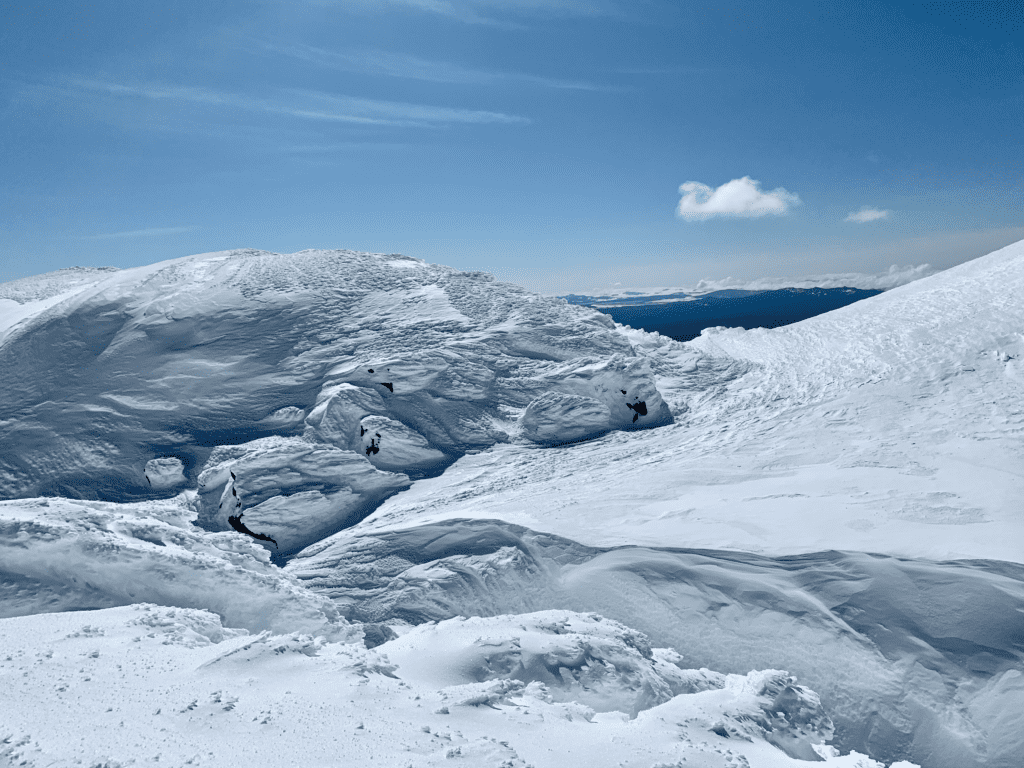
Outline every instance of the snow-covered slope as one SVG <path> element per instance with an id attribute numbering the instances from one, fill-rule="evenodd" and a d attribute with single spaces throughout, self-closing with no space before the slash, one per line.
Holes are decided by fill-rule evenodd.
<path id="1" fill-rule="evenodd" d="M 52 494 L 117 501 L 158 497 L 195 483 L 208 458 L 213 462 L 204 478 L 202 524 L 226 530 L 229 516 L 240 510 L 255 531 L 265 527 L 282 552 L 294 551 L 366 514 L 385 496 L 409 484 L 408 476 L 436 473 L 461 455 L 502 442 L 561 443 L 615 430 L 655 426 L 671 421 L 646 362 L 604 316 L 529 294 L 479 273 L 462 273 L 409 258 L 336 251 L 308 251 L 287 256 L 251 250 L 196 256 L 131 270 L 48 275 L 6 291 L 7 335 L 0 348 L 0 495 L 8 498 Z M 319 522 L 281 520 L 279 499 L 295 492 L 318 494 Z M 150 462 L 178 459 L 182 470 L 148 477 Z M 259 441 L 273 436 L 292 438 L 291 448 Z M 301 468 L 279 457 L 304 452 Z M 233 452 L 210 454 L 219 445 L 239 446 Z M 301 480 L 285 480 L 281 472 L 306 473 Z"/>
<path id="2" fill-rule="evenodd" d="M 874 766 L 850 749 L 890 763 L 905 758 L 928 768 L 1016 767 L 1024 745 L 1024 524 L 1020 504 L 1024 326 L 1024 243 L 806 322 L 771 331 L 710 330 L 689 345 L 619 327 L 597 313 L 469 274 L 399 256 L 313 250 L 287 256 L 250 251 L 208 254 L 132 270 L 61 273 L 6 285 L 0 293 L 0 494 L 0 636 L 9 695 L 0 703 L 0 759 L 39 765 L 160 760 L 177 764 L 434 764 L 460 758 L 467 765 L 790 766 L 823 755 L 831 765 Z"/>
<path id="3" fill-rule="evenodd" d="M 638 768 L 683 765 L 704 768 L 796 768 L 807 763 L 786 753 L 814 759 L 823 754 L 826 768 L 879 768 L 879 764 L 860 755 L 837 756 L 828 747 L 813 748 L 831 727 L 816 697 L 777 670 L 739 676 L 679 668 L 679 655 L 666 649 L 651 649 L 642 635 L 597 617 L 558 612 L 431 625 L 370 651 L 361 643 L 330 642 L 298 633 L 279 636 L 224 629 L 214 613 L 137 604 L 129 608 L 25 617 L 0 622 L 0 676 L 8 691 L 0 700 L 0 761 L 11 766 L 50 766 L 146 764 L 216 766 L 372 765 L 569 768 L 610 765 Z M 600 694 L 642 702 L 635 717 L 608 708 L 619 703 Z M 587 693 L 595 707 L 573 701 L 572 689 Z"/>
<path id="4" fill-rule="evenodd" d="M 677 416 L 674 424 L 641 436 L 614 435 L 570 449 L 536 453 L 511 445 L 461 459 L 441 477 L 426 480 L 387 502 L 364 525 L 363 530 L 386 529 L 453 518 L 494 517 L 596 546 L 642 545 L 738 549 L 772 555 L 845 548 L 934 559 L 990 558 L 1024 563 L 1024 441 L 1024 242 L 985 257 L 807 321 L 775 330 L 710 329 L 695 341 L 681 345 L 636 330 L 627 334 L 636 351 L 652 361 L 659 389 Z"/>

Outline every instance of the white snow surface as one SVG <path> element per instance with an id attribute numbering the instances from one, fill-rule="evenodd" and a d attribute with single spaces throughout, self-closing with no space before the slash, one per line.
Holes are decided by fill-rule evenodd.
<path id="1" fill-rule="evenodd" d="M 620 626 L 565 612 L 488 620 L 470 661 L 487 659 L 486 642 L 495 661 L 521 640 L 591 647 L 583 673 L 597 675 L 613 660 L 629 659 L 647 683 L 680 688 L 673 698 L 655 697 L 634 719 L 621 712 L 600 713 L 585 704 L 564 701 L 546 683 L 506 677 L 493 670 L 446 671 L 443 657 L 411 656 L 400 640 L 368 651 L 361 643 L 332 642 L 300 633 L 279 635 L 224 629 L 214 613 L 141 604 L 97 611 L 28 616 L 0 621 L 0 675 L 7 694 L 0 699 L 0 759 L 10 766 L 53 766 L 150 764 L 215 766 L 370 765 L 427 767 L 445 765 L 555 768 L 596 765 L 791 768 L 807 764 L 765 740 L 766 733 L 790 751 L 800 750 L 828 725 L 815 697 L 782 673 L 768 671 L 739 676 L 682 670 L 654 650 L 642 656 L 634 646 L 644 641 Z M 882 768 L 864 755 L 833 756 L 828 747 L 816 747 L 828 768 Z M 570 651 L 546 663 L 569 678 L 579 669 Z M 428 642 L 448 627 L 422 627 L 412 642 Z M 472 626 L 472 620 L 455 622 L 455 633 Z M 558 632 L 567 625 L 574 632 L 567 641 Z"/>
<path id="2" fill-rule="evenodd" d="M 207 533 L 191 525 L 196 516 L 186 495 L 171 499 L 127 504 L 47 498 L 0 502 L 0 608 L 4 617 L 109 607 L 145 602 L 213 611 L 229 626 L 254 631 L 302 631 L 332 637 L 347 636 L 353 632 L 330 601 L 304 588 L 296 579 L 271 564 L 268 552 L 248 538 L 231 533 Z"/>
<path id="3" fill-rule="evenodd" d="M 581 438 L 571 409 L 534 409 L 530 429 L 522 429 L 518 418 L 533 401 L 553 393 L 585 398 L 602 413 L 589 415 L 586 434 L 663 425 L 673 418 L 655 387 L 649 365 L 606 316 L 533 295 L 481 273 L 465 273 L 403 257 L 336 251 L 309 251 L 288 255 L 232 250 L 113 272 L 59 273 L 18 281 L 0 315 L 6 335 L 0 344 L 0 365 L 7 372 L 0 385 L 0 496 L 64 495 L 120 501 L 152 497 L 155 488 L 144 472 L 149 460 L 177 457 L 194 483 L 214 447 L 277 435 L 333 446 L 386 470 L 435 474 L 463 453 L 503 442 L 560 441 Z M 375 417 L 376 451 L 364 443 L 366 417 Z M 629 406 L 644 401 L 644 416 Z"/>
<path id="4" fill-rule="evenodd" d="M 773 555 L 844 549 L 935 559 L 988 558 L 1024 563 L 1024 407 L 1024 243 L 1018 243 L 966 264 L 820 316 L 779 329 L 710 329 L 685 345 L 642 331 L 621 331 L 654 368 L 658 388 L 676 415 L 675 424 L 639 435 L 615 434 L 577 446 L 539 452 L 507 444 L 460 460 L 440 477 L 425 480 L 381 506 L 360 530 L 385 530 L 455 518 L 496 518 L 596 546 L 640 545 L 730 549 Z"/>
<path id="5" fill-rule="evenodd" d="M 0 547 L 0 765 L 123 765 L 156 760 L 174 765 L 469 765 L 794 766 L 813 759 L 851 768 L 917 764 L 929 768 L 1016 768 L 1024 748 L 1024 521 L 1020 497 L 1024 380 L 1024 242 L 803 323 L 772 330 L 711 329 L 689 344 L 618 326 L 597 312 L 407 257 L 334 251 L 216 253 L 122 271 L 65 271 L 0 286 Z"/>

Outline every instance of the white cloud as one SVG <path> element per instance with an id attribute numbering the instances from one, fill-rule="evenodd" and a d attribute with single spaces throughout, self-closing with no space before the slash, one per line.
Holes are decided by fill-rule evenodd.
<path id="1" fill-rule="evenodd" d="M 94 235 L 84 236 L 80 239 L 98 240 L 103 239 L 114 239 L 157 236 L 161 236 L 177 234 L 193 231 L 197 228 L 193 226 L 187 226 L 183 227 L 154 228 L 110 233 Z"/>
<path id="2" fill-rule="evenodd" d="M 327 50 L 302 44 L 284 46 L 263 42 L 262 47 L 266 50 L 321 66 L 342 70 L 439 83 L 490 85 L 501 83 L 523 83 L 547 88 L 592 91 L 606 91 L 615 89 L 582 81 L 566 80 L 516 72 L 499 72 L 467 68 L 454 63 L 428 60 L 405 54 L 371 49 L 360 49 L 340 51 Z"/>
<path id="3" fill-rule="evenodd" d="M 867 206 L 863 206 L 860 211 L 851 213 L 843 220 L 849 222 L 864 223 L 879 220 L 887 219 L 892 211 L 888 210 L 882 210 Z"/>
<path id="4" fill-rule="evenodd" d="M 614 4 L 608 0 L 346 0 L 346 6 L 361 6 L 366 10 L 377 12 L 396 6 L 439 15 L 462 23 L 492 26 L 508 29 L 522 29 L 522 25 L 509 20 L 508 17 L 541 16 L 583 17 L 616 14 Z"/>
<path id="5" fill-rule="evenodd" d="M 745 176 L 730 181 L 715 189 L 699 182 L 689 181 L 680 186 L 679 191 L 682 197 L 677 209 L 677 215 L 688 220 L 704 220 L 716 216 L 757 217 L 786 214 L 791 206 L 800 204 L 799 196 L 780 187 L 768 192 L 760 191 L 758 181 Z"/>
<path id="6" fill-rule="evenodd" d="M 421 105 L 336 95 L 312 91 L 294 90 L 283 92 L 292 99 L 273 100 L 201 88 L 151 84 L 140 86 L 84 79 L 70 79 L 67 84 L 78 90 L 100 92 L 114 96 L 186 102 L 272 113 L 312 120 L 403 127 L 426 127 L 454 123 L 529 123 L 527 118 L 489 111 Z"/>

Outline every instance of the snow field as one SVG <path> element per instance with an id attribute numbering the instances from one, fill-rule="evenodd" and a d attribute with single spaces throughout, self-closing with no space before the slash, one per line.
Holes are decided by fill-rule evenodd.
<path id="1" fill-rule="evenodd" d="M 631 718 L 616 712 L 601 714 L 578 702 L 560 703 L 546 684 L 499 677 L 483 682 L 463 682 L 475 675 L 453 675 L 432 659 L 395 642 L 369 651 L 360 643 L 332 643 L 303 634 L 273 635 L 223 629 L 215 616 L 204 611 L 137 605 L 96 611 L 28 616 L 0 622 L 0 674 L 10 695 L 0 699 L 0 756 L 11 764 L 31 766 L 114 765 L 146 762 L 200 766 L 294 765 L 471 766 L 590 766 L 594 765 L 789 768 L 804 765 L 763 740 L 769 728 L 788 745 L 803 744 L 823 724 L 815 698 L 775 671 L 738 676 L 687 673 L 703 691 L 682 693 Z M 637 657 L 636 649 L 615 636 L 624 629 L 586 616 L 560 612 L 486 621 L 483 643 L 549 642 L 564 650 L 572 643 L 592 643 L 610 661 Z M 879 768 L 880 764 L 859 755 L 826 758 L 822 765 L 846 768 Z M 568 642 L 557 632 L 560 625 L 573 627 Z M 430 640 L 431 627 L 420 628 L 418 641 Z"/>
<path id="2" fill-rule="evenodd" d="M 687 345 L 612 324 L 608 317 L 469 274 L 394 255 L 312 250 L 286 256 L 247 250 L 207 254 L 125 271 L 64 271 L 0 287 L 0 505 L 0 671 L 9 695 L 0 699 L 0 756 L 12 764 L 61 765 L 159 761 L 182 764 L 445 765 L 793 766 L 819 756 L 828 764 L 869 768 L 907 758 L 927 768 L 1017 768 L 1024 745 L 1024 517 L 1021 513 L 1024 243 L 800 324 L 770 331 L 711 329 Z"/>

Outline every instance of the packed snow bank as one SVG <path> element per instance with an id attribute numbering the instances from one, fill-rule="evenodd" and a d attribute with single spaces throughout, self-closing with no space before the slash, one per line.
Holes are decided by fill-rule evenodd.
<path id="1" fill-rule="evenodd" d="M 424 624 L 379 648 L 396 664 L 403 679 L 440 686 L 463 686 L 471 703 L 492 705 L 509 697 L 509 688 L 485 683 L 510 680 L 544 686 L 549 700 L 582 703 L 596 712 L 623 712 L 632 718 L 681 694 L 728 690 L 735 711 L 727 719 L 710 725 L 708 729 L 730 737 L 767 739 L 793 757 L 816 760 L 815 746 L 831 739 L 833 728 L 816 694 L 800 686 L 787 673 L 772 670 L 739 676 L 681 667 L 682 657 L 670 649 L 652 649 L 645 635 L 595 614 L 583 615 L 565 611 L 546 611 L 524 615 L 453 619 L 436 624 Z"/>
<path id="2" fill-rule="evenodd" d="M 686 345 L 639 331 L 622 330 L 638 354 L 649 362 L 659 391 L 677 415 L 674 425 L 638 436 L 619 431 L 569 449 L 540 452 L 504 444 L 460 459 L 441 476 L 425 479 L 382 505 L 365 523 L 365 529 L 392 529 L 463 518 L 496 518 L 596 546 L 646 545 L 731 549 L 775 555 L 840 549 L 937 560 L 992 558 L 1024 563 L 1021 487 L 1024 369 L 1024 242 L 993 254 L 847 307 L 785 328 L 759 331 L 717 329 Z"/>
<path id="3" fill-rule="evenodd" d="M 642 637 L 595 617 L 564 613 L 461 622 L 452 627 L 456 645 L 443 653 L 460 671 L 447 672 L 433 658 L 413 651 L 416 643 L 442 648 L 443 627 L 426 628 L 375 650 L 296 633 L 254 635 L 222 628 L 215 615 L 197 610 L 139 605 L 103 610 L 0 619 L 0 679 L 14 681 L 0 700 L 0 762 L 29 766 L 114 765 L 136 763 L 219 766 L 286 765 L 489 766 L 555 768 L 618 765 L 627 768 L 686 765 L 707 768 L 797 768 L 807 763 L 787 756 L 772 740 L 794 751 L 809 743 L 827 768 L 885 768 L 859 754 L 840 756 L 814 740 L 828 731 L 813 694 L 774 670 L 733 676 L 679 670 L 648 649 Z M 577 671 L 607 691 L 636 682 L 629 673 L 601 666 L 612 659 L 645 668 L 648 683 L 686 677 L 693 685 L 630 719 L 624 712 L 601 712 L 567 697 L 569 683 L 529 682 L 500 674 L 471 680 L 487 649 L 462 630 L 477 626 L 497 657 L 507 660 L 515 639 L 554 645 L 555 663 L 568 662 L 572 647 L 590 650 L 589 663 Z"/>
<path id="4" fill-rule="evenodd" d="M 351 620 L 421 623 L 468 615 L 491 616 L 556 608 L 596 612 L 648 635 L 654 644 L 675 648 L 688 665 L 741 674 L 753 669 L 784 668 L 818 693 L 836 728 L 835 744 L 887 760 L 909 759 L 935 768 L 1010 767 L 1024 748 L 1024 730 L 1003 728 L 990 715 L 1000 707 L 1024 710 L 1024 689 L 1019 683 L 1024 665 L 1024 566 L 990 561 L 932 562 L 850 552 L 832 552 L 777 558 L 735 553 L 631 547 L 600 549 L 493 520 L 461 520 L 390 531 L 345 531 L 299 555 L 286 569 L 325 595 L 330 595 Z"/>
<path id="5" fill-rule="evenodd" d="M 605 315 L 534 295 L 480 273 L 466 273 L 400 256 L 334 251 L 306 251 L 288 256 L 256 251 L 232 251 L 191 257 L 123 271 L 45 275 L 5 286 L 7 333 L 0 345 L 0 445 L 0 497 L 54 495 L 121 501 L 156 497 L 181 484 L 176 473 L 155 472 L 153 462 L 179 460 L 185 482 L 194 485 L 217 446 L 248 443 L 272 436 L 289 438 L 298 454 L 334 449 L 354 454 L 339 466 L 364 476 L 366 460 L 379 469 L 417 477 L 437 473 L 465 452 L 509 441 L 544 445 L 620 429 L 628 430 L 668 424 L 673 417 L 657 391 L 648 365 Z M 558 397 L 587 404 L 586 408 L 545 406 Z M 351 487 L 345 481 L 335 475 L 330 487 Z M 289 492 L 281 485 L 278 506 Z"/>
<path id="6" fill-rule="evenodd" d="M 195 514 L 183 497 L 168 500 L 122 504 L 74 501 L 50 498 L 0 502 L 0 616 L 7 617 L 47 612 L 76 611 L 145 602 L 209 610 L 221 617 L 226 626 L 281 632 L 303 631 L 343 638 L 359 633 L 344 621 L 330 601 L 307 590 L 292 577 L 270 564 L 267 552 L 251 540 L 233 533 L 207 533 L 192 526 Z"/>
<path id="7" fill-rule="evenodd" d="M 81 702 L 125 708 L 125 691 L 100 690 L 91 672 L 81 672 L 79 698 L 56 699 L 70 669 L 84 669 L 77 648 L 50 669 L 18 661 L 11 730 L 0 751 L 42 763 L 145 758 L 216 763 L 366 761 L 373 754 L 426 766 L 452 759 L 540 766 L 605 763 L 785 766 L 792 760 L 766 741 L 765 707 L 782 682 L 748 676 L 751 669 L 787 669 L 817 692 L 836 729 L 835 744 L 889 760 L 909 757 L 932 768 L 1016 768 L 1022 743 L 1022 585 L 1021 561 L 1020 450 L 1024 305 L 1024 243 L 823 317 L 771 332 L 712 331 L 689 345 L 611 325 L 607 318 L 467 274 L 400 257 L 334 252 L 212 254 L 70 282 L 0 303 L 0 493 L 94 496 L 105 500 L 33 499 L 0 504 L 2 607 L 11 613 L 71 611 L 145 600 L 215 612 L 226 626 L 304 636 L 225 639 L 217 659 L 197 647 L 145 672 L 147 705 L 181 683 L 180 720 L 133 709 L 125 727 Z M 574 617 L 562 642 L 531 618 L 481 627 L 513 665 L 512 638 L 530 683 L 500 676 L 434 688 L 402 680 L 396 664 L 356 643 L 326 644 L 314 636 L 359 638 L 341 617 L 370 622 L 362 644 L 403 648 L 407 631 L 432 648 L 450 640 L 475 665 L 488 653 L 459 633 L 460 622 L 410 631 L 410 625 L 474 614 L 491 618 L 553 609 L 599 613 L 632 629 L 598 631 Z M 646 706 L 643 685 L 656 692 L 675 674 L 627 651 L 633 629 L 685 656 L 682 664 L 737 675 L 734 683 Z M 0 630 L 57 650 L 80 613 L 5 619 Z M 289 552 L 340 527 L 345 531 L 307 547 L 284 572 L 270 565 L 268 552 Z M 21 713 L 62 712 L 38 744 Z M 807 739 L 789 749 L 811 747 L 834 765 L 876 765 L 866 758 L 837 755 Z M 245 708 L 223 697 L 257 689 L 262 677 L 280 687 Z M 546 684 L 534 661 L 545 646 L 563 686 Z M 83 710 L 92 714 L 81 750 L 66 735 Z M 188 757 L 161 735 L 190 733 Z M 730 711 L 758 727 L 733 732 Z M 193 528 L 193 508 L 212 533 Z M 406 674 L 428 674 L 406 657 Z M 582 667 L 569 655 L 586 646 Z M 347 745 L 325 744 L 324 731 Z"/>
<path id="8" fill-rule="evenodd" d="M 245 518 L 244 526 L 273 540 L 275 553 L 289 554 L 318 541 L 364 517 L 385 497 L 410 485 L 405 475 L 379 471 L 363 456 L 328 445 L 312 443 L 296 437 L 269 437 L 235 446 L 222 446 L 214 450 L 199 478 L 199 523 L 206 529 L 231 530 L 231 518 Z"/>

